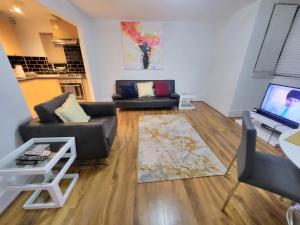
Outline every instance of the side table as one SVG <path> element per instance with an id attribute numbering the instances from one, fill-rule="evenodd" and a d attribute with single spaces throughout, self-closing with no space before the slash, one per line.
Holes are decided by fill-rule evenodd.
<path id="1" fill-rule="evenodd" d="M 196 96 L 195 94 L 181 93 L 180 95 L 179 108 L 180 110 L 189 109 L 195 109 L 195 106 L 190 102 L 197 97 Z"/>

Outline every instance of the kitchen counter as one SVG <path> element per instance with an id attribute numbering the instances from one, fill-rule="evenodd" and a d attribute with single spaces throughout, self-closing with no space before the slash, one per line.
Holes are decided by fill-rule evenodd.
<path id="1" fill-rule="evenodd" d="M 37 80 L 40 79 L 84 79 L 85 77 L 85 76 L 83 73 L 81 78 L 75 77 L 69 77 L 57 75 L 39 75 L 30 77 L 18 78 L 16 79 L 19 81 Z"/>

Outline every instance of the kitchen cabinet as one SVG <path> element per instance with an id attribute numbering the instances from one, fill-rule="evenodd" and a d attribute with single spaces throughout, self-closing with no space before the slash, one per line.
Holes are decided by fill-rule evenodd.
<path id="1" fill-rule="evenodd" d="M 33 87 L 34 85 L 34 80 L 25 80 L 23 81 L 19 81 L 19 85 L 20 87 L 26 102 L 29 108 L 32 115 L 32 116 L 36 116 L 36 114 L 33 108 L 36 104 L 36 97 L 35 92 Z"/>
<path id="2" fill-rule="evenodd" d="M 91 91 L 89 87 L 88 81 L 85 77 L 85 79 L 82 79 L 83 88 L 85 93 L 85 97 L 86 101 L 90 102 L 93 101 L 92 94 L 91 96 Z"/>
<path id="3" fill-rule="evenodd" d="M 78 39 L 78 35 L 76 26 L 59 19 L 55 19 L 57 20 L 50 20 L 50 21 L 52 28 L 54 39 Z"/>
<path id="4" fill-rule="evenodd" d="M 37 115 L 36 114 L 34 110 L 34 106 L 41 103 L 45 102 L 57 96 L 62 94 L 58 79 L 34 79 L 30 80 L 27 80 L 19 81 L 19 84 L 26 101 L 29 108 L 33 117 Z"/>
<path id="5" fill-rule="evenodd" d="M 45 53 L 49 63 L 54 64 L 65 64 L 67 63 L 64 51 L 64 48 L 61 46 L 56 46 L 52 43 L 53 35 L 52 33 L 40 33 L 40 36 Z"/>

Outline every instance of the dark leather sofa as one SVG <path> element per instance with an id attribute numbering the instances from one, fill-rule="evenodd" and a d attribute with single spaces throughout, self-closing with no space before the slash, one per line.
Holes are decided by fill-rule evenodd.
<path id="1" fill-rule="evenodd" d="M 35 137 L 75 137 L 77 154 L 77 160 L 99 159 L 108 157 L 109 152 L 113 143 L 113 141 L 117 131 L 117 117 L 115 103 L 111 102 L 107 103 L 94 102 L 86 103 L 79 103 L 84 110 L 91 118 L 89 122 L 71 123 L 63 123 L 55 118 L 54 110 L 59 107 L 56 106 L 64 103 L 64 101 L 68 95 L 64 94 L 53 99 L 45 103 L 36 106 L 36 110 L 46 110 L 42 108 L 47 107 L 48 113 L 52 114 L 54 121 L 46 123 L 41 122 L 39 118 L 36 118 L 26 122 L 19 127 L 19 131 L 24 141 L 28 140 Z"/>
<path id="2" fill-rule="evenodd" d="M 117 108 L 171 108 L 175 107 L 178 108 L 179 104 L 179 100 L 180 96 L 175 92 L 175 80 L 116 80 L 115 88 L 116 94 L 112 97 L 115 103 Z M 170 92 L 170 96 L 168 97 L 154 97 L 156 96 L 151 97 L 123 98 L 121 94 L 120 85 L 124 85 L 129 84 L 133 82 L 139 83 L 140 82 L 148 82 L 151 81 L 164 81 L 168 83 L 169 84 Z"/>

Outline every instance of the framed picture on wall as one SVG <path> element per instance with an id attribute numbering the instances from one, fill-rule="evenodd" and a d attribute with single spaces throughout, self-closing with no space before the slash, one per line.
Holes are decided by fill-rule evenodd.
<path id="1" fill-rule="evenodd" d="M 124 68 L 130 70 L 160 70 L 163 68 L 162 63 L 162 52 L 161 29 L 161 23 L 157 22 L 120 22 L 121 29 L 123 45 L 123 50 Z"/>

